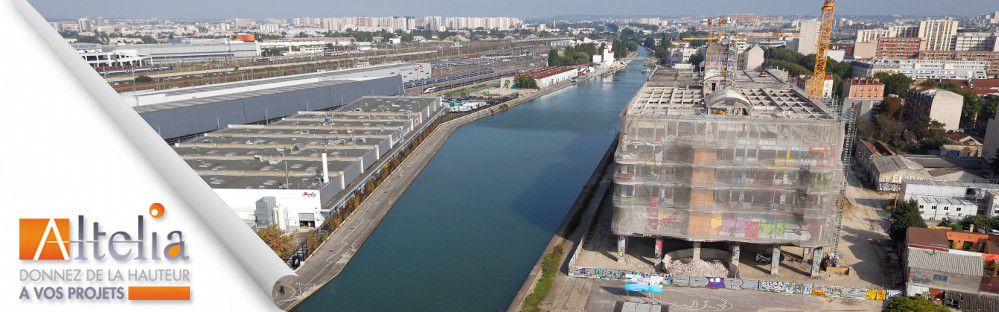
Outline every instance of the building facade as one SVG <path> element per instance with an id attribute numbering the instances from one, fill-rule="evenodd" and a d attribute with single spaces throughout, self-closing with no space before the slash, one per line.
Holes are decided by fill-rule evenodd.
<path id="1" fill-rule="evenodd" d="M 918 58 L 922 60 L 953 60 L 966 61 L 987 62 L 985 67 L 987 76 L 971 77 L 969 78 L 982 79 L 999 76 L 999 51 L 924 51 L 919 53 Z"/>
<path id="2" fill-rule="evenodd" d="M 926 40 L 926 49 L 936 51 L 948 51 L 952 50 L 952 41 L 957 34 L 959 22 L 951 19 L 932 19 L 919 22 L 919 33 L 918 37 Z"/>
<path id="3" fill-rule="evenodd" d="M 958 130 L 960 125 L 960 121 L 964 99 L 962 95 L 950 91 L 939 89 L 920 87 L 908 89 L 905 104 L 902 109 L 902 115 L 905 120 L 913 121 L 919 118 L 926 117 L 944 124 L 944 129 L 951 131 Z"/>
<path id="4" fill-rule="evenodd" d="M 880 59 L 908 59 L 918 57 L 918 52 L 924 50 L 926 46 L 926 42 L 924 39 L 916 37 L 883 37 L 878 39 L 878 43 L 876 57 Z"/>

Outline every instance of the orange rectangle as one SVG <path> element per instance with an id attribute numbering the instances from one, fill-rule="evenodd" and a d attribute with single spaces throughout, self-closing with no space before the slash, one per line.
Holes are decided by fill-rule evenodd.
<path id="1" fill-rule="evenodd" d="M 128 286 L 128 300 L 190 300 L 190 286 Z"/>

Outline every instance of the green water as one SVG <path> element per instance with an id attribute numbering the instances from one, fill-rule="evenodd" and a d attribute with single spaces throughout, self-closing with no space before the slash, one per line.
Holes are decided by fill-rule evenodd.
<path id="1" fill-rule="evenodd" d="M 298 306 L 297 311 L 497 311 L 506 309 L 612 141 L 618 128 L 620 112 L 644 81 L 641 60 L 614 76 L 582 83 L 459 127 L 388 214 L 340 275 Z"/>

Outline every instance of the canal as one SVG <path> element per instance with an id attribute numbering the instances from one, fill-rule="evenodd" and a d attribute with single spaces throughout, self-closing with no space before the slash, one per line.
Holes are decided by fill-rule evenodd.
<path id="1" fill-rule="evenodd" d="M 506 309 L 613 139 L 619 124 L 619 113 L 644 82 L 641 61 L 634 61 L 626 70 L 613 76 L 582 83 L 459 127 L 386 216 L 340 275 L 298 306 L 296 311 L 494 311 Z"/>

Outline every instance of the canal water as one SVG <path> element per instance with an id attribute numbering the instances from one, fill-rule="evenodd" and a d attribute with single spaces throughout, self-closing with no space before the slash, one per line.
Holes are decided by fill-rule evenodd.
<path id="1" fill-rule="evenodd" d="M 459 127 L 391 210 L 340 275 L 298 306 L 297 311 L 497 311 L 506 309 L 614 138 L 619 122 L 619 113 L 644 82 L 641 61 L 634 61 L 626 70 L 613 76 L 582 83 Z"/>

